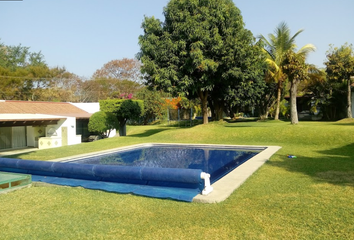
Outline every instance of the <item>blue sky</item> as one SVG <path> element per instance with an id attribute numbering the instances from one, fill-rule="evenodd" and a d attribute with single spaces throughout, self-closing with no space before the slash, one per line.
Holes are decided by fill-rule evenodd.
<path id="1" fill-rule="evenodd" d="M 61 66 L 80 76 L 90 78 L 95 71 L 111 60 L 125 58 L 133 58 L 139 50 L 138 37 L 142 33 L 141 24 L 145 15 L 154 17 L 164 20 L 163 13 L 163 7 L 167 5 L 169 0 L 57 0 L 25 0 L 21 1 L 0 1 L 0 41 L 6 45 L 21 45 L 29 47 L 32 52 L 42 52 L 49 67 Z M 309 56 L 308 62 L 323 68 L 326 52 L 329 48 L 329 44 L 340 46 L 347 42 L 354 44 L 354 0 L 348 0 L 266 0 L 233 0 L 235 4 L 241 11 L 246 27 L 256 36 L 261 34 L 266 36 L 274 31 L 275 27 L 282 21 L 286 22 L 294 35 L 300 28 L 305 30 L 296 38 L 296 42 L 299 47 L 311 42 L 317 47 L 317 51 Z"/>

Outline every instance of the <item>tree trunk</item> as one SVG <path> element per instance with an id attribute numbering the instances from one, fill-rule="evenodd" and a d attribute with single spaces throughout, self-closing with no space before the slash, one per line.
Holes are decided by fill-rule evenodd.
<path id="1" fill-rule="evenodd" d="M 118 133 L 119 136 L 126 136 L 126 124 L 127 120 L 123 119 L 125 120 L 121 119 L 119 122 L 119 128 L 117 134 L 116 133 L 116 137 Z"/>
<path id="2" fill-rule="evenodd" d="M 126 124 L 123 126 L 119 126 L 119 136 L 126 136 Z"/>
<path id="3" fill-rule="evenodd" d="M 223 118 L 223 105 L 224 105 L 222 101 L 215 101 L 214 104 L 214 120 L 219 121 L 217 120 L 222 120 Z"/>
<path id="4" fill-rule="evenodd" d="M 208 104 L 207 98 L 208 100 L 208 92 L 206 91 L 204 92 L 200 90 L 199 92 L 199 96 L 201 101 L 202 108 L 203 120 L 203 124 L 208 124 L 208 106 L 207 102 Z"/>
<path id="5" fill-rule="evenodd" d="M 291 117 L 291 124 L 298 124 L 297 104 L 296 101 L 297 93 L 297 89 L 298 81 L 296 80 L 292 80 L 291 82 L 290 95 L 290 99 Z"/>
<path id="6" fill-rule="evenodd" d="M 347 118 L 352 118 L 352 108 L 351 99 L 352 101 L 351 96 L 351 82 L 350 77 L 348 81 L 347 79 Z"/>
<path id="7" fill-rule="evenodd" d="M 278 81 L 277 96 L 277 102 L 275 115 L 274 119 L 277 120 L 279 119 L 280 106 L 281 96 L 282 87 L 281 85 L 281 81 Z"/>

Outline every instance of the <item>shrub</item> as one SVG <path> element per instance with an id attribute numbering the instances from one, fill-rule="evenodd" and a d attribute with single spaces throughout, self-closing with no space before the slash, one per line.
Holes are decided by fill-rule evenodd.
<path id="1" fill-rule="evenodd" d="M 102 136 L 106 136 L 109 137 L 109 135 L 112 129 L 117 129 L 119 126 L 118 120 L 117 120 L 116 116 L 112 113 L 100 111 L 95 113 L 90 117 L 88 127 L 89 131 L 92 132 L 96 133 Z"/>

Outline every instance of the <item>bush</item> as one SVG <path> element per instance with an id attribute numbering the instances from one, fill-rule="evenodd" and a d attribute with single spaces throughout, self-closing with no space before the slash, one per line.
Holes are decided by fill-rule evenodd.
<path id="1" fill-rule="evenodd" d="M 88 127 L 89 131 L 92 132 L 96 133 L 102 136 L 106 136 L 109 137 L 109 135 L 112 129 L 118 129 L 119 125 L 118 121 L 115 115 L 112 113 L 100 111 L 95 113 L 90 117 Z"/>
<path id="2" fill-rule="evenodd" d="M 119 126 L 119 135 L 122 136 L 126 136 L 126 126 L 127 120 L 138 120 L 144 113 L 144 102 L 141 100 L 108 99 L 106 100 L 100 100 L 99 103 L 100 105 L 100 109 L 105 112 L 113 113 L 117 120 L 118 120 Z"/>

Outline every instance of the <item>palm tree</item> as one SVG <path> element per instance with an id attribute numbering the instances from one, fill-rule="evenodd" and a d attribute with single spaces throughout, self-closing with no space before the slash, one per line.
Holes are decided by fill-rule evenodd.
<path id="1" fill-rule="evenodd" d="M 296 50 L 295 38 L 304 30 L 302 29 L 297 32 L 292 36 L 289 28 L 285 22 L 281 22 L 276 28 L 274 34 L 268 34 L 269 41 L 262 35 L 258 37 L 265 44 L 264 50 L 267 56 L 266 62 L 268 63 L 269 67 L 269 74 L 271 77 L 271 79 L 277 83 L 277 102 L 275 116 L 275 120 L 279 119 L 279 113 L 281 98 L 282 93 L 284 84 L 288 77 L 283 71 L 283 65 L 285 54 L 289 51 L 295 52 L 300 55 L 306 57 L 308 53 L 315 50 L 315 46 L 311 44 L 307 44 L 300 49 L 297 53 Z"/>

